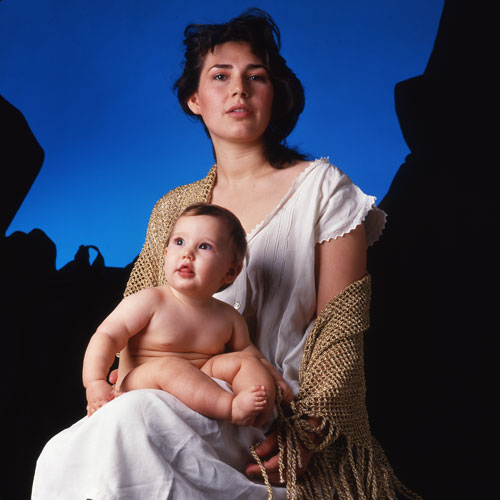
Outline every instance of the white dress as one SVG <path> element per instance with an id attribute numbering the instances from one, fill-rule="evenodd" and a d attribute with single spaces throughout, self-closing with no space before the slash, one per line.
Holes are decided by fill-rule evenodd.
<path id="1" fill-rule="evenodd" d="M 236 426 L 199 415 L 165 392 L 151 389 L 129 392 L 105 405 L 90 418 L 84 418 L 49 441 L 38 459 L 32 495 L 33 500 L 106 500 L 207 499 L 212 500 L 267 499 L 267 490 L 262 484 L 250 481 L 242 472 L 251 459 L 248 445 L 264 439 L 263 429 Z M 246 318 L 255 344 L 282 374 L 294 391 L 298 392 L 298 370 L 306 333 L 314 320 L 316 302 L 314 268 L 315 244 L 344 235 L 364 221 L 369 245 L 377 240 L 385 224 L 385 214 L 375 207 L 375 198 L 364 194 L 349 178 L 325 158 L 313 162 L 297 177 L 281 202 L 247 237 L 248 250 L 242 271 L 232 286 L 215 296 L 231 304 Z M 274 499 L 286 498 L 285 489 L 277 487 L 273 489 Z"/>

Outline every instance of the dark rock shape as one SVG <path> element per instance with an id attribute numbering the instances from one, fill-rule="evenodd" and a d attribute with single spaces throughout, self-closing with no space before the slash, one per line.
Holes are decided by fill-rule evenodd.
<path id="1" fill-rule="evenodd" d="M 380 206 L 389 213 L 388 224 L 382 238 L 369 252 L 369 270 L 373 278 L 372 327 L 366 338 L 366 360 L 368 387 L 368 402 L 374 433 L 382 443 L 400 478 L 427 499 L 490 498 L 493 474 L 487 473 L 492 397 L 488 382 L 492 376 L 492 351 L 489 338 L 495 326 L 492 284 L 495 254 L 491 236 L 496 216 L 493 205 L 499 198 L 499 191 L 491 176 L 488 159 L 487 122 L 478 118 L 477 102 L 492 99 L 475 71 L 478 57 L 489 50 L 470 29 L 484 13 L 470 3 L 446 0 L 435 46 L 424 74 L 397 84 L 395 90 L 396 108 L 402 131 L 411 153 L 400 168 Z"/>
<path id="2" fill-rule="evenodd" d="M 4 191 L 1 198 L 0 277 L 3 294 L 0 311 L 2 320 L 2 361 L 0 365 L 1 395 L 0 410 L 4 432 L 3 449 L 8 458 L 3 468 L 4 481 L 0 481 L 0 499 L 5 500 L 29 499 L 36 460 L 46 442 L 56 433 L 72 424 L 85 415 L 86 400 L 81 378 L 83 355 L 91 335 L 121 299 L 132 265 L 121 268 L 106 267 L 103 257 L 96 246 L 80 246 L 73 261 L 56 271 L 56 246 L 41 229 L 34 229 L 29 233 L 15 232 L 8 237 L 3 235 L 35 179 L 43 160 L 43 153 L 21 113 L 0 96 L 0 162 L 2 169 Z M 91 265 L 89 258 L 90 248 L 97 252 L 97 256 Z"/>
<path id="3" fill-rule="evenodd" d="M 44 153 L 20 111 L 13 106 L 0 95 L 0 160 L 3 190 L 0 199 L 0 235 L 4 235 L 7 229 L 18 210 L 40 170 L 44 159 Z"/>
<path id="4" fill-rule="evenodd" d="M 100 252 L 93 263 L 89 262 L 89 246 L 81 246 L 74 259 L 57 272 L 55 268 L 55 246 L 41 230 L 36 229 L 28 234 L 14 233 L 2 241 L 1 247 L 9 265 L 2 273 L 2 286 L 7 293 L 2 302 L 3 334 L 4 359 L 1 364 L 2 397 L 1 408 L 4 429 L 8 429 L 3 439 L 3 448 L 10 458 L 4 469 L 9 480 L 0 484 L 0 498 L 5 499 L 29 499 L 36 460 L 44 445 L 52 436 L 84 416 L 86 402 L 81 380 L 81 372 L 84 352 L 90 338 L 97 327 L 121 299 L 132 265 L 121 268 L 106 267 Z"/>

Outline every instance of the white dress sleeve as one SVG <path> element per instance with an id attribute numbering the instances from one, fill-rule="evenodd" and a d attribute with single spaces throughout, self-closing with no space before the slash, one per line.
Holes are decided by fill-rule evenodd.
<path id="1" fill-rule="evenodd" d="M 338 168 L 328 163 L 322 170 L 322 174 L 318 182 L 318 212 L 315 230 L 316 244 L 340 237 L 354 229 L 364 221 L 368 246 L 377 241 L 385 225 L 386 216 L 384 212 L 376 207 L 375 203 L 376 197 L 367 195 L 351 181 L 351 179 Z"/>

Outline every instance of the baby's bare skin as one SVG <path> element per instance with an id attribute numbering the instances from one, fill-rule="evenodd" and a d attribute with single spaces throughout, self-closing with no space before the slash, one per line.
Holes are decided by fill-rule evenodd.
<path id="1" fill-rule="evenodd" d="M 203 304 L 184 304 L 172 294 L 168 285 L 143 290 L 145 297 L 138 297 L 130 307 L 143 309 L 148 307 L 150 319 L 148 324 L 137 334 L 130 338 L 127 345 L 120 353 L 118 380 L 118 387 L 130 370 L 148 361 L 161 357 L 176 357 L 188 360 L 200 369 L 207 360 L 213 356 L 224 352 L 233 335 L 238 336 L 241 330 L 247 329 L 243 319 L 231 306 L 213 298 Z"/>
<path id="2" fill-rule="evenodd" d="M 224 248 L 229 247 L 217 218 L 206 216 L 191 217 L 181 217 L 174 227 L 184 242 L 193 242 L 189 257 L 186 249 L 168 245 L 165 260 L 165 273 L 168 284 L 144 290 L 124 299 L 100 326 L 92 338 L 85 356 L 83 377 L 87 393 L 89 416 L 113 397 L 105 378 L 116 352 L 120 352 L 117 391 L 122 392 L 143 388 L 157 388 L 171 393 L 193 409 L 209 417 L 228 419 L 239 425 L 262 425 L 271 414 L 274 404 L 276 383 L 282 386 L 287 401 L 294 397 L 284 380 L 251 343 L 246 322 L 239 313 L 227 304 L 211 296 L 222 284 L 231 282 L 238 273 L 241 265 L 236 270 Z M 224 380 L 232 385 L 234 395 L 222 389 L 211 377 Z M 209 241 L 206 253 L 203 244 L 198 241 Z"/>
<path id="3" fill-rule="evenodd" d="M 247 341 L 248 333 L 245 321 L 232 307 L 214 298 L 202 305 L 181 303 L 167 285 L 140 292 L 124 300 L 118 312 L 122 317 L 133 316 L 135 321 L 141 321 L 140 309 L 145 316 L 142 320 L 150 317 L 149 323 L 128 341 L 128 345 L 121 351 L 118 374 L 117 391 L 122 392 L 143 388 L 159 388 L 178 396 L 190 407 L 208 416 L 227 419 L 239 425 L 251 425 L 264 423 L 270 415 L 274 406 L 275 382 L 260 360 L 259 352 Z M 242 353 L 230 353 L 216 356 L 240 344 L 246 344 L 244 363 L 253 363 L 251 369 L 241 370 Z M 209 377 L 219 378 L 229 382 L 239 389 L 235 397 L 222 389 Z M 89 415 L 108 401 L 107 396 L 98 394 L 89 404 Z M 186 390 L 189 385 L 202 389 L 206 397 L 200 402 L 199 396 Z M 194 335 L 192 330 L 199 330 L 198 324 L 203 324 L 202 334 Z M 109 385 L 99 384 L 100 390 L 109 392 Z M 115 318 L 109 317 L 110 327 L 115 327 Z M 106 321 L 101 325 L 103 333 L 107 326 Z"/>

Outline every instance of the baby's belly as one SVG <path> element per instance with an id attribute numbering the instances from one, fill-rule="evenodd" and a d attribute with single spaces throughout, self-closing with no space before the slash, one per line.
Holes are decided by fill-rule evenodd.
<path id="1" fill-rule="evenodd" d="M 165 352 L 149 351 L 142 353 L 130 353 L 130 357 L 136 367 L 137 366 L 146 362 L 150 361 L 154 359 L 169 357 L 179 358 L 187 360 L 191 362 L 197 366 L 202 365 L 209 359 L 214 355 L 210 354 L 191 352 Z"/>
<path id="2" fill-rule="evenodd" d="M 145 363 L 153 361 L 157 359 L 170 357 L 184 359 L 190 361 L 195 366 L 200 369 L 213 355 L 212 354 L 189 352 L 170 352 L 148 351 L 143 351 L 135 353 L 125 349 L 120 355 L 118 378 L 118 383 L 119 385 L 129 371 Z"/>

